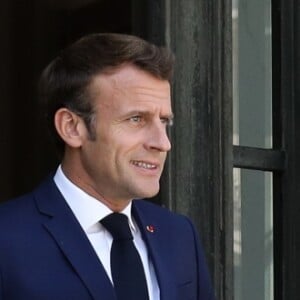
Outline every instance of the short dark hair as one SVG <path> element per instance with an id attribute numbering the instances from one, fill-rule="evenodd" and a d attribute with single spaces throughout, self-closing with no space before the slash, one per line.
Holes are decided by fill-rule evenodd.
<path id="1" fill-rule="evenodd" d="M 89 86 L 95 76 L 118 67 L 126 63 L 132 64 L 140 69 L 145 71 L 160 79 L 171 81 L 172 77 L 174 57 L 171 51 L 164 47 L 159 47 L 148 42 L 138 37 L 130 35 L 111 33 L 100 33 L 98 34 L 91 34 L 82 38 L 65 49 L 48 65 L 42 73 L 39 84 L 39 96 L 44 106 L 49 130 L 55 141 L 60 155 L 64 154 L 64 142 L 57 133 L 54 124 L 54 115 L 58 109 L 65 107 L 82 117 L 91 135 L 92 129 L 91 122 L 94 114 L 91 96 L 89 92 Z"/>

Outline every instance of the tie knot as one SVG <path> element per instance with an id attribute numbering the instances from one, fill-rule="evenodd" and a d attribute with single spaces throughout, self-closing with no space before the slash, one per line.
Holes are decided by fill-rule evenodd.
<path id="1" fill-rule="evenodd" d="M 126 215 L 119 213 L 112 213 L 104 218 L 100 221 L 103 226 L 108 230 L 113 237 L 114 240 L 128 240 L 133 239 L 129 226 L 128 221 L 128 219 Z"/>

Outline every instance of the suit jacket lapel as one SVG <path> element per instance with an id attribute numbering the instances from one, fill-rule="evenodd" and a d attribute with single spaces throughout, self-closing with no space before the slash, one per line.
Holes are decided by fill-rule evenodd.
<path id="1" fill-rule="evenodd" d="M 63 198 L 52 179 L 50 179 L 36 191 L 36 200 L 37 206 L 40 212 L 45 215 L 44 226 L 60 248 L 63 253 L 85 285 L 94 299 L 102 299 L 104 296 L 106 300 L 116 300 L 112 285 L 102 265 L 92 247 L 89 241 L 75 217 Z"/>
<path id="2" fill-rule="evenodd" d="M 155 223 L 158 221 L 153 221 L 153 217 L 144 210 L 134 202 L 132 208 L 132 212 L 135 219 L 139 227 L 142 234 L 143 238 L 146 243 L 151 259 L 155 269 L 160 289 L 160 300 L 177 299 L 175 284 L 170 277 L 170 272 L 166 266 L 164 258 L 168 256 L 168 253 L 163 253 L 164 251 L 160 245 L 167 242 L 166 239 L 168 237 L 161 235 L 159 230 L 155 230 L 155 228 L 159 228 L 159 224 Z M 155 232 L 151 232 L 151 227 L 148 226 L 153 226 Z"/>

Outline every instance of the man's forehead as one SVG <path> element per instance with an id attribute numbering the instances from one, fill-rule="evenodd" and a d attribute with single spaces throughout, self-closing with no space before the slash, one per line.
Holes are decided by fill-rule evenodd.
<path id="1" fill-rule="evenodd" d="M 171 96 L 170 85 L 168 81 L 158 79 L 144 72 L 137 69 L 133 69 L 129 68 L 129 72 L 109 74 L 101 74 L 96 76 L 90 86 L 90 94 L 96 105 L 98 104 L 106 106 L 107 105 L 114 105 L 115 101 L 117 106 L 125 102 L 128 106 L 135 102 L 139 105 L 162 105 L 168 108 L 171 104 Z M 124 76 L 128 74 L 128 77 Z"/>
<path id="2" fill-rule="evenodd" d="M 162 87 L 163 82 L 166 90 L 170 89 L 170 83 L 166 80 L 155 77 L 154 75 L 133 65 L 129 64 L 126 64 L 119 67 L 109 71 L 101 73 L 95 76 L 92 81 L 92 85 L 101 86 L 109 86 L 114 89 L 117 89 L 122 87 L 131 88 L 144 86 L 145 93 L 147 89 L 147 84 L 154 86 L 158 89 Z"/>

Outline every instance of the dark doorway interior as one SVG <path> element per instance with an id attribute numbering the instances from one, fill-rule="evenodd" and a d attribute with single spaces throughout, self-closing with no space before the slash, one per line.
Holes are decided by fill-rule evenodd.
<path id="1" fill-rule="evenodd" d="M 45 66 L 58 52 L 63 47 L 85 34 L 95 32 L 117 32 L 128 33 L 132 32 L 131 23 L 131 1 L 99 0 L 5 0 L 1 2 L 0 21 L 1 42 L 0 53 L 2 59 L 0 71 L 1 115 L 0 121 L 1 135 L 0 133 L 1 177 L 0 202 L 28 191 L 52 170 L 56 168 L 58 161 L 44 127 L 36 95 L 36 85 L 40 72 Z"/>

